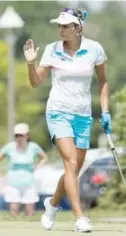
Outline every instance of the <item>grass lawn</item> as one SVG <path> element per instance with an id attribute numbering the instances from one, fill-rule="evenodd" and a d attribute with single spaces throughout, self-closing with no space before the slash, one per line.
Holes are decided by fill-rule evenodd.
<path id="1" fill-rule="evenodd" d="M 126 219 L 126 211 L 124 210 L 119 211 L 119 210 L 114 211 L 110 210 L 111 211 L 106 210 L 106 211 L 95 208 L 96 209 L 84 212 L 84 215 L 87 216 L 93 220 L 95 220 L 95 222 L 98 218 L 98 221 L 102 219 L 102 218 L 117 217 L 125 217 Z M 64 221 L 68 222 L 70 220 L 74 220 L 74 217 L 71 211 L 64 211 L 66 212 L 61 211 L 59 212 L 57 212 L 56 219 L 58 221 Z M 24 217 L 24 215 L 22 211 L 19 216 L 16 218 L 16 221 L 36 221 L 37 223 L 40 219 L 42 212 L 37 210 L 34 216 L 30 218 L 28 217 Z M 15 218 L 9 215 L 8 211 L 0 211 L 0 222 L 3 221 L 15 221 Z"/>
<path id="2" fill-rule="evenodd" d="M 82 233 L 76 233 L 73 231 L 74 227 L 74 222 L 72 221 L 66 222 L 65 220 L 64 222 L 56 221 L 56 223 L 54 229 L 51 231 L 46 231 L 41 227 L 40 222 L 36 222 L 16 221 L 11 222 L 7 221 L 3 221 L 1 222 L 0 223 L 0 235 L 3 236 L 27 236 L 25 235 L 32 236 L 36 236 L 34 235 L 41 236 L 50 236 L 48 235 L 57 236 L 70 236 L 82 235 Z M 93 232 L 88 234 L 91 236 L 116 236 L 121 236 L 126 235 L 126 225 L 124 224 L 110 223 L 112 224 L 104 223 L 93 223 Z"/>
<path id="3" fill-rule="evenodd" d="M 36 236 L 34 235 L 41 236 L 39 235 L 48 236 L 50 235 L 55 236 L 71 236 L 82 235 L 82 233 L 76 233 L 73 231 L 74 227 L 74 218 L 71 212 L 58 212 L 57 215 L 56 219 L 55 226 L 52 231 L 46 231 L 41 227 L 40 220 L 41 212 L 37 212 L 36 215 L 31 218 L 24 217 L 23 213 L 20 214 L 16 219 L 12 217 L 7 213 L 9 212 L 0 212 L 0 235 L 3 236 L 27 236 L 25 235 L 32 236 Z M 121 236 L 126 235 L 126 223 L 108 222 L 103 222 L 98 220 L 102 218 L 97 213 L 97 217 L 96 218 L 96 213 L 92 212 L 90 212 L 91 218 L 92 219 L 93 231 L 93 232 L 88 234 L 91 236 Z M 112 211 L 110 215 L 109 213 L 109 216 L 115 216 L 114 211 L 112 214 Z M 118 217 L 123 215 L 120 214 L 116 214 L 118 215 Z M 106 216 L 102 214 L 105 212 L 102 212 L 101 216 Z"/>

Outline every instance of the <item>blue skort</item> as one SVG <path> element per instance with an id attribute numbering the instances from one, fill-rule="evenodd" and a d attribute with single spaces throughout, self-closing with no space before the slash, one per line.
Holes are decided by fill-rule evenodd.
<path id="1" fill-rule="evenodd" d="M 73 137 L 76 147 L 82 149 L 88 149 L 90 146 L 90 136 L 93 120 L 92 116 L 84 116 L 73 114 L 71 114 L 59 111 L 47 111 L 46 114 L 47 125 L 49 130 L 52 141 L 54 141 L 54 137 L 56 137 L 58 139 L 69 137 Z"/>

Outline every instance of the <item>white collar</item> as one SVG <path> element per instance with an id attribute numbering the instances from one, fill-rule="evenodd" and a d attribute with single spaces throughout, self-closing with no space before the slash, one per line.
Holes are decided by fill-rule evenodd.
<path id="1" fill-rule="evenodd" d="M 80 48 L 75 52 L 77 53 L 83 51 L 83 50 L 87 50 L 88 46 L 87 48 L 87 42 L 86 38 L 83 37 L 85 36 L 82 36 L 81 41 Z M 58 52 L 62 54 L 64 54 L 63 41 L 59 41 L 56 46 L 55 50 L 57 51 L 55 52 Z"/>

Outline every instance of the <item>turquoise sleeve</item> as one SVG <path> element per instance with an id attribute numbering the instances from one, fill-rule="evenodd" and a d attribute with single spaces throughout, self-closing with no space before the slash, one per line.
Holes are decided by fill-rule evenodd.
<path id="1" fill-rule="evenodd" d="M 37 153 L 43 152 L 43 150 L 39 145 L 35 143 L 34 146 L 34 154 L 35 156 L 39 154 Z"/>

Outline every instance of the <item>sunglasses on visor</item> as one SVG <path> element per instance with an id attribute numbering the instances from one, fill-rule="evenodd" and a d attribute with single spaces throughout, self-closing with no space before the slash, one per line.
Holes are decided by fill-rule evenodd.
<path id="1" fill-rule="evenodd" d="M 69 14 L 77 17 L 81 25 L 82 25 L 82 22 L 80 21 L 84 21 L 84 17 L 83 13 L 79 10 L 76 10 L 75 8 L 75 10 L 71 8 L 65 8 L 64 7 L 63 12 L 65 12 Z"/>
<path id="2" fill-rule="evenodd" d="M 65 8 L 64 7 L 63 12 L 66 12 L 74 16 L 78 17 L 78 15 L 73 9 L 69 8 Z"/>

